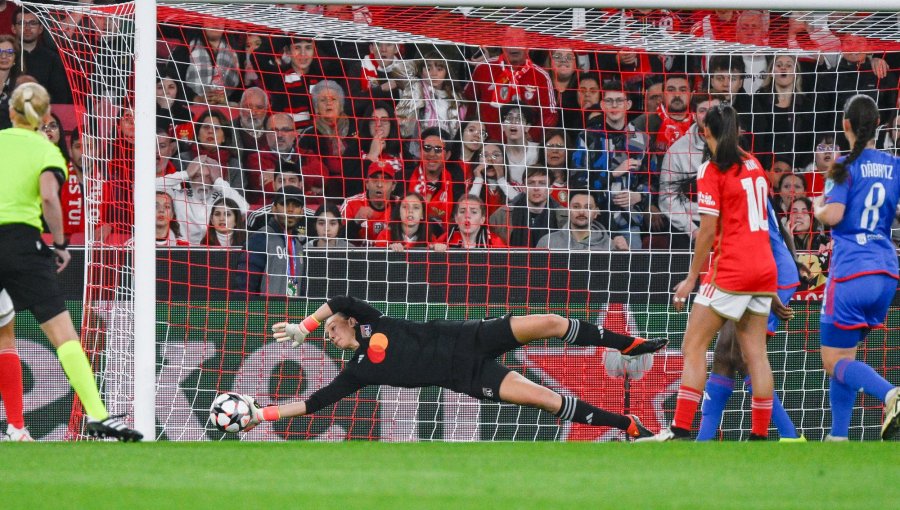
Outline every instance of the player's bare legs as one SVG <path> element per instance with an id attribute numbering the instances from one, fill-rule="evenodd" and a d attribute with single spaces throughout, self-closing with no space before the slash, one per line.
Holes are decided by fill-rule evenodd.
<path id="1" fill-rule="evenodd" d="M 513 335 L 520 344 L 525 345 L 535 340 L 556 337 L 572 345 L 587 346 L 600 346 L 618 349 L 624 354 L 637 355 L 655 352 L 663 348 L 669 341 L 663 338 L 649 340 L 608 331 L 586 321 L 570 319 L 554 314 L 536 314 L 524 316 L 515 316 L 510 318 L 510 324 Z"/>
<path id="2" fill-rule="evenodd" d="M 501 400 L 515 404 L 538 408 L 553 414 L 559 413 L 564 398 L 559 394 L 530 380 L 516 372 L 511 372 L 502 380 L 499 390 Z"/>
<path id="3" fill-rule="evenodd" d="M 40 325 L 41 328 L 50 341 L 53 346 L 58 349 L 66 342 L 71 341 L 77 341 L 79 337 L 74 328 L 71 317 L 68 311 L 64 311 Z"/>
<path id="4" fill-rule="evenodd" d="M 768 319 L 764 316 L 757 315 L 747 312 L 742 319 L 736 326 L 736 334 L 748 372 L 753 383 L 753 396 L 771 399 L 774 391 L 774 382 L 767 354 L 766 343 L 767 338 L 766 333 Z"/>
<path id="5" fill-rule="evenodd" d="M 690 314 L 682 348 L 684 361 L 681 386 L 687 386 L 699 392 L 704 387 L 707 373 L 706 366 L 706 352 L 716 332 L 720 330 L 727 320 L 705 305 L 695 303 Z"/>

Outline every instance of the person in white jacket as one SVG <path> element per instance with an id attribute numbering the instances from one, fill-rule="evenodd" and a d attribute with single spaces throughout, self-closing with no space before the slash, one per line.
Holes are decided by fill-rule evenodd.
<path id="1" fill-rule="evenodd" d="M 229 198 L 237 204 L 242 214 L 247 215 L 248 205 L 244 197 L 223 179 L 221 165 L 212 158 L 205 156 L 199 156 L 190 162 L 186 170 L 156 178 L 156 190 L 169 193 L 173 198 L 173 205 L 182 235 L 190 244 L 199 244 L 206 234 L 209 216 L 213 205 L 221 198 Z"/>
<path id="2" fill-rule="evenodd" d="M 669 219 L 672 238 L 669 246 L 674 249 L 690 249 L 691 241 L 696 234 L 700 222 L 696 193 L 696 182 L 697 170 L 704 158 L 706 143 L 700 132 L 707 111 L 721 103 L 719 98 L 706 94 L 695 94 L 691 100 L 691 108 L 696 121 L 681 138 L 675 141 L 666 153 L 662 162 L 660 180 L 659 210 Z"/>

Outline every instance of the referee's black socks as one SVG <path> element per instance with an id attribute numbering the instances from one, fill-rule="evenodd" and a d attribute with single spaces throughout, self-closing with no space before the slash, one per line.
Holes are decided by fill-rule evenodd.
<path id="1" fill-rule="evenodd" d="M 567 332 L 561 339 L 570 345 L 585 346 L 600 346 L 613 348 L 625 352 L 630 350 L 639 343 L 643 343 L 644 339 L 629 336 L 606 330 L 602 327 L 583 320 L 573 319 L 569 319 L 569 326 Z"/>
<path id="2" fill-rule="evenodd" d="M 631 423 L 630 419 L 626 416 L 606 411 L 574 397 L 570 396 L 562 396 L 562 404 L 559 411 L 555 415 L 560 418 L 568 421 L 595 426 L 609 426 L 617 428 L 621 430 L 627 430 Z"/>

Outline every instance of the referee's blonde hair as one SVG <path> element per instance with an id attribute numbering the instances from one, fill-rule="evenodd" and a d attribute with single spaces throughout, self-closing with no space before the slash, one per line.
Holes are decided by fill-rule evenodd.
<path id="1" fill-rule="evenodd" d="M 10 102 L 10 107 L 14 115 L 13 122 L 20 124 L 25 124 L 29 126 L 33 129 L 37 129 L 42 125 L 44 116 L 50 111 L 50 96 L 46 89 L 41 85 L 37 83 L 23 83 L 14 89 Z"/>

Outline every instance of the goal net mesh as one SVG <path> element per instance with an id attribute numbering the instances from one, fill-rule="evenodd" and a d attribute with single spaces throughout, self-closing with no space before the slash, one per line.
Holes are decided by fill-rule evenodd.
<path id="1" fill-rule="evenodd" d="M 859 92 L 871 95 L 883 110 L 879 148 L 897 149 L 898 18 L 892 13 L 734 11 L 730 13 L 652 10 L 313 6 L 169 3 L 157 7 L 157 210 L 134 210 L 134 4 L 23 5 L 47 33 L 43 45 L 59 51 L 72 104 L 53 101 L 66 135 L 80 144 L 72 163 L 80 177 L 83 221 L 71 238 L 84 246 L 83 298 L 69 304 L 82 320 L 81 331 L 111 413 L 133 416 L 134 314 L 155 313 L 157 324 L 157 429 L 160 440 L 216 440 L 225 438 L 207 420 L 214 395 L 228 390 L 252 395 L 264 405 L 302 400 L 332 380 L 349 358 L 316 332 L 297 350 L 270 341 L 272 323 L 303 318 L 331 296 L 349 294 L 366 299 L 391 316 L 419 320 L 553 313 L 587 320 L 609 330 L 672 340 L 653 360 L 624 358 L 601 348 L 568 347 L 553 338 L 507 354 L 501 361 L 536 382 L 615 412 L 635 413 L 654 431 L 671 423 L 682 364 L 680 348 L 688 314 L 670 308 L 671 289 L 686 274 L 697 224 L 695 174 L 704 150 L 691 127 L 713 100 L 730 102 L 741 113 L 742 140 L 768 171 L 776 213 L 794 240 L 805 268 L 792 305 L 797 316 L 769 339 L 777 392 L 795 425 L 810 439 L 821 439 L 830 427 L 827 381 L 819 359 L 818 312 L 830 255 L 827 231 L 812 220 L 808 199 L 822 193 L 822 169 L 848 145 L 836 126 L 844 100 Z M 372 386 L 312 416 L 261 424 L 242 440 L 624 440 L 618 430 L 569 424 L 538 410 L 480 400 L 438 388 L 411 389 Z M 155 214 L 158 232 L 156 310 L 135 310 L 131 239 L 135 219 Z M 897 313 L 893 306 L 884 329 L 870 334 L 859 355 L 895 384 L 900 382 Z M 749 435 L 749 396 L 739 376 L 721 424 L 720 437 L 735 440 Z M 850 427 L 853 439 L 875 439 L 882 418 L 881 403 L 861 395 Z M 68 435 L 79 433 L 80 407 L 74 403 Z M 573 191 L 589 189 L 589 212 L 582 211 Z M 39 425 L 48 438 L 64 436 L 55 426 Z M 34 395 L 39 394 L 42 374 L 34 370 Z"/>

